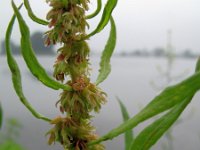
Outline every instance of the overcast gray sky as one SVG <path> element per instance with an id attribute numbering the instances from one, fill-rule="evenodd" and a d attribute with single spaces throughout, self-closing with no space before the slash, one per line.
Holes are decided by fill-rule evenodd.
<path id="1" fill-rule="evenodd" d="M 120 50 L 130 50 L 139 48 L 141 49 L 145 48 L 150 49 L 157 47 L 165 47 L 166 43 L 167 30 L 172 30 L 172 41 L 175 48 L 177 52 L 189 48 L 196 52 L 200 52 L 200 0 L 118 0 L 118 5 L 113 14 L 116 22 L 118 34 L 118 38 L 117 47 L 116 51 L 120 52 Z M 10 0 L 0 0 L 0 38 L 2 39 L 5 33 L 5 29 L 12 14 L 12 8 L 11 10 Z M 102 50 L 106 42 L 109 30 L 109 26 L 107 26 L 103 32 L 90 39 L 91 49 L 98 51 Z M 41 18 L 45 18 L 45 13 L 49 10 L 48 6 L 45 2 L 45 0 L 29 0 L 35 13 Z M 29 18 L 27 22 L 30 27 L 31 32 L 38 30 L 46 31 L 48 27 L 43 27 L 34 23 L 30 20 Z M 17 24 L 16 24 L 13 36 L 15 41 L 18 42 L 19 40 L 19 33 L 17 30 Z M 99 20 L 100 16 L 90 21 L 91 25 L 91 30 L 94 29 L 95 25 Z M 96 0 L 90 0 L 92 10 L 96 5 Z M 24 8 L 21 11 L 26 19 L 27 18 L 27 14 Z M 22 0 L 15 0 L 18 5 Z M 103 0 L 104 4 L 107 1 Z"/>

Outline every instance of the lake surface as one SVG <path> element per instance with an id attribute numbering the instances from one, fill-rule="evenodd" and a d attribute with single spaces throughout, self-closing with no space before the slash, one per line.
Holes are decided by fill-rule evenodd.
<path id="1" fill-rule="evenodd" d="M 108 102 L 102 109 L 100 113 L 95 115 L 96 116 L 93 120 L 93 124 L 97 127 L 98 134 L 103 135 L 115 127 L 122 122 L 120 110 L 116 97 L 119 97 L 125 104 L 131 116 L 135 115 L 138 111 L 159 93 L 159 91 L 154 89 L 151 84 L 152 80 L 158 85 L 162 85 L 164 80 L 160 77 L 156 66 L 161 66 L 164 70 L 166 67 L 166 60 L 163 58 L 148 58 L 122 57 L 114 57 L 112 60 L 112 72 L 106 81 L 99 86 L 108 94 Z M 0 57 L 0 100 L 2 103 L 4 110 L 4 117 L 9 118 L 13 117 L 19 120 L 23 125 L 21 132 L 21 134 L 18 139 L 19 143 L 22 143 L 27 150 L 62 150 L 62 147 L 56 144 L 52 146 L 47 146 L 47 138 L 44 134 L 52 127 L 48 123 L 35 119 L 31 114 L 19 101 L 12 86 L 11 80 L 11 76 L 6 63 L 6 59 L 4 57 Z M 199 110 L 200 102 L 200 95 L 198 92 L 191 103 L 181 116 L 182 120 L 179 124 L 173 127 L 174 150 L 196 150 L 200 149 L 200 108 Z M 57 108 L 55 108 L 55 104 L 58 99 L 60 91 L 55 91 L 44 86 L 31 76 L 25 65 L 23 60 L 17 55 L 17 60 L 21 69 L 23 86 L 25 95 L 34 108 L 46 116 L 53 118 L 60 114 Z M 181 78 L 185 78 L 194 72 L 196 59 L 177 59 L 174 64 L 172 73 L 174 76 L 181 75 Z M 108 150 L 124 150 L 123 136 L 120 136 L 110 141 L 105 142 L 106 148 Z M 54 57 L 39 57 L 39 60 L 44 67 L 51 73 L 54 60 Z M 98 66 L 99 58 L 94 56 L 91 60 L 92 66 L 92 82 L 96 79 L 99 67 Z M 161 145 L 167 141 L 163 137 L 151 150 L 162 150 Z M 144 126 L 151 122 L 149 121 L 140 125 L 134 129 L 135 134 L 139 133 Z"/>

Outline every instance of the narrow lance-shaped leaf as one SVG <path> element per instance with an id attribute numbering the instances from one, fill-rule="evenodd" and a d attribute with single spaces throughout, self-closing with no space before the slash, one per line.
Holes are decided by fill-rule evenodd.
<path id="1" fill-rule="evenodd" d="M 125 133 L 124 138 L 125 143 L 124 141 L 125 145 L 125 150 L 129 150 L 129 146 L 130 148 L 132 141 L 133 143 L 134 138 L 133 140 L 133 133 L 132 128 L 131 130 L 127 130 Z M 127 110 L 125 106 L 120 99 L 117 98 L 120 105 L 120 108 L 122 113 L 123 121 L 125 122 L 130 118 Z"/>
<path id="2" fill-rule="evenodd" d="M 97 0 L 97 7 L 95 11 L 91 14 L 87 16 L 86 15 L 86 19 L 90 19 L 93 18 L 98 15 L 101 10 L 102 6 L 102 0 Z"/>
<path id="3" fill-rule="evenodd" d="M 33 12 L 30 5 L 28 0 L 24 0 L 24 4 L 27 10 L 29 17 L 35 22 L 43 25 L 47 25 L 50 24 L 46 21 L 37 17 Z"/>
<path id="4" fill-rule="evenodd" d="M 97 85 L 105 80 L 108 76 L 111 71 L 111 69 L 110 60 L 116 45 L 116 30 L 115 23 L 112 17 L 111 18 L 110 20 L 111 24 L 111 28 L 109 38 L 105 47 L 102 53 L 100 65 L 99 74 L 97 78 L 96 83 Z"/>
<path id="5" fill-rule="evenodd" d="M 98 139 L 94 141 L 89 143 L 89 145 L 91 145 L 102 142 L 103 141 L 111 139 L 123 133 L 128 130 L 132 129 L 140 123 L 154 116 L 171 108 L 177 104 L 181 102 L 188 97 L 192 96 L 196 92 L 200 89 L 200 72 L 198 72 L 193 75 L 187 79 L 173 86 L 166 88 L 161 94 L 156 97 L 143 109 L 136 115 L 132 118 L 117 127 Z"/>
<path id="6" fill-rule="evenodd" d="M 146 150 L 151 148 L 161 137 L 177 120 L 186 107 L 192 99 L 193 98 L 193 94 L 191 97 L 188 97 L 180 103 L 173 107 L 169 112 L 159 119 L 155 121 L 150 125 L 143 130 L 136 138 L 132 143 L 130 149 L 128 150 Z M 200 69 L 199 64 L 200 66 L 200 62 L 199 59 L 197 60 L 195 72 L 198 72 Z"/>
<path id="7" fill-rule="evenodd" d="M 178 104 L 173 108 L 165 115 L 159 119 L 154 122 L 143 130 L 132 143 L 130 150 L 146 150 L 151 148 L 160 138 L 175 122 L 179 117 L 189 103 L 192 99 L 193 96 L 189 97 L 187 97 L 182 103 Z M 200 71 L 200 59 L 197 60 L 196 67 L 195 72 L 196 72 Z"/>
<path id="8" fill-rule="evenodd" d="M 97 27 L 95 27 L 97 28 L 85 37 L 88 38 L 92 36 L 97 33 L 98 33 L 102 30 L 104 29 L 104 28 L 108 23 L 111 17 L 111 15 L 113 11 L 117 4 L 117 1 L 119 0 L 108 0 L 104 8 L 102 16 L 100 21 Z"/>
<path id="9" fill-rule="evenodd" d="M 200 69 L 200 56 L 197 61 L 195 70 L 197 73 Z"/>
<path id="10" fill-rule="evenodd" d="M 30 34 L 29 29 L 22 17 L 20 13 L 15 5 L 13 1 L 12 0 L 12 5 L 15 13 L 18 20 L 19 25 L 21 34 L 21 51 L 24 59 L 29 69 L 33 75 L 45 85 L 49 87 L 57 90 L 60 89 L 68 90 L 69 91 L 73 89 L 70 86 L 62 84 L 56 81 L 49 77 L 45 70 L 44 69 L 40 64 L 37 59 L 33 51 L 30 39 Z"/>
<path id="11" fill-rule="evenodd" d="M 11 50 L 10 43 L 10 39 L 13 26 L 15 20 L 15 16 L 13 16 L 10 22 L 6 32 L 6 37 L 5 42 L 6 40 L 6 45 L 7 61 L 12 74 L 12 80 L 14 88 L 16 92 L 21 101 L 25 106 L 36 118 L 44 120 L 49 122 L 51 120 L 43 116 L 36 111 L 34 110 L 25 97 L 23 93 L 21 79 L 21 75 L 20 70 L 18 66 L 16 61 L 12 55 Z"/>
<path id="12" fill-rule="evenodd" d="M 0 128 L 1 130 L 3 119 L 3 112 L 2 107 L 0 102 Z"/>
<path id="13" fill-rule="evenodd" d="M 191 97 L 188 97 L 180 103 L 173 107 L 169 112 L 159 119 L 154 122 L 143 130 L 136 138 L 131 145 L 130 149 L 128 150 L 149 150 L 161 137 L 173 124 L 179 117 L 189 103 L 192 99 L 193 96 L 189 96 Z"/>

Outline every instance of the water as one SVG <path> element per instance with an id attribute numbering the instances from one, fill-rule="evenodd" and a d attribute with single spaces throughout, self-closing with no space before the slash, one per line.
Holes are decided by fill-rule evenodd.
<path id="1" fill-rule="evenodd" d="M 159 65 L 165 67 L 166 63 L 165 59 L 161 58 L 157 59 L 149 58 L 139 58 L 129 57 L 125 58 L 115 57 L 112 60 L 112 72 L 106 81 L 101 84 L 101 88 L 108 93 L 108 102 L 102 109 L 101 113 L 95 115 L 97 116 L 93 119 L 93 123 L 97 128 L 98 134 L 102 135 L 106 133 L 111 129 L 115 127 L 122 122 L 121 114 L 120 111 L 116 96 L 123 100 L 131 116 L 135 115 L 138 111 L 150 101 L 158 92 L 153 89 L 150 83 L 153 80 L 158 79 L 156 83 L 161 84 L 161 81 L 158 77 L 158 72 L 155 66 Z M 12 86 L 10 73 L 6 64 L 6 59 L 0 56 L 0 97 L 4 110 L 4 117 L 7 118 L 13 117 L 18 119 L 23 124 L 23 128 L 21 134 L 17 140 L 26 147 L 27 150 L 63 150 L 58 144 L 51 146 L 47 146 L 47 138 L 43 135 L 52 127 L 48 123 L 35 119 L 19 101 L 18 97 L 16 95 Z M 25 65 L 23 60 L 17 56 L 17 60 L 21 69 L 23 86 L 24 92 L 26 97 L 36 110 L 48 117 L 53 118 L 59 115 L 59 111 L 55 108 L 55 104 L 58 99 L 59 92 L 45 87 L 31 76 Z M 184 112 L 181 117 L 184 120 L 173 128 L 174 144 L 174 150 L 197 150 L 200 146 L 200 119 L 199 121 L 200 111 L 198 108 L 200 104 L 200 95 L 197 93 L 192 102 Z M 182 77 L 188 76 L 194 72 L 195 60 L 191 59 L 183 60 L 185 59 L 177 59 L 174 65 L 173 74 L 176 75 L 181 73 L 187 70 L 187 76 L 185 73 Z M 124 150 L 123 136 L 120 136 L 110 141 L 105 142 L 107 150 Z M 50 72 L 52 72 L 52 67 L 54 61 L 54 57 L 39 57 L 41 64 Z M 99 57 L 93 57 L 91 61 L 92 63 L 92 80 L 95 81 L 98 71 L 98 67 Z M 162 143 L 166 142 L 164 137 L 162 140 L 155 145 L 153 150 L 161 150 Z M 149 123 L 149 121 L 140 125 L 134 129 L 135 134 L 139 133 L 144 126 Z"/>

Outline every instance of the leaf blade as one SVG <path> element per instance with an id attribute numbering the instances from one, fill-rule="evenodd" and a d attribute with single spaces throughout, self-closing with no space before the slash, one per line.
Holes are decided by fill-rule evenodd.
<path id="1" fill-rule="evenodd" d="M 111 17 L 111 15 L 113 11 L 117 4 L 118 0 L 108 0 L 104 8 L 103 13 L 101 19 L 99 23 L 95 29 L 95 30 L 91 32 L 91 33 L 86 36 L 86 38 L 88 38 L 94 35 L 104 29 L 104 28 L 108 23 Z"/>
<path id="2" fill-rule="evenodd" d="M 7 62 L 12 74 L 12 80 L 14 88 L 16 93 L 20 99 L 20 100 L 25 106 L 32 114 L 34 116 L 39 119 L 40 119 L 50 122 L 48 121 L 52 121 L 51 120 L 38 113 L 30 104 L 27 100 L 25 96 L 24 95 L 22 87 L 21 79 L 21 75 L 20 70 L 17 63 L 12 54 L 10 44 L 10 40 L 11 34 L 15 19 L 16 18 L 14 14 L 8 26 L 6 33 L 6 37 L 5 42 L 6 42 L 6 46 Z"/>
<path id="3" fill-rule="evenodd" d="M 42 25 L 48 25 L 49 23 L 49 22 L 39 18 L 34 14 L 31 8 L 30 4 L 28 0 L 24 0 L 24 4 L 29 16 L 33 21 Z"/>
<path id="4" fill-rule="evenodd" d="M 98 77 L 97 78 L 96 83 L 97 85 L 104 81 L 108 76 L 110 74 L 111 70 L 110 60 L 116 45 L 116 39 L 117 37 L 116 32 L 116 28 L 115 23 L 112 17 L 111 18 L 110 20 L 111 24 L 111 28 L 109 37 L 106 45 L 103 51 L 101 58 L 99 73 Z"/>
<path id="5" fill-rule="evenodd" d="M 200 72 L 198 72 L 193 75 L 185 80 L 173 86 L 167 88 L 157 96 L 143 109 L 136 115 L 125 123 L 122 124 L 112 130 L 103 136 L 96 140 L 89 143 L 89 145 L 91 145 L 99 143 L 103 141 L 111 139 L 123 133 L 127 130 L 129 130 L 135 127 L 140 123 L 154 116 L 171 108 L 174 106 L 179 103 L 187 97 L 195 94 L 200 88 Z"/>
<path id="6" fill-rule="evenodd" d="M 16 7 L 13 1 L 12 2 L 12 6 L 18 20 L 19 25 L 21 34 L 21 50 L 22 54 L 27 66 L 33 75 L 40 81 L 45 85 L 56 90 L 61 89 L 68 90 L 66 91 L 71 91 L 72 89 L 69 85 L 65 85 L 58 82 L 49 77 L 45 70 L 40 64 L 38 61 L 32 48 L 32 45 L 30 39 L 30 34 L 29 29 L 22 17 L 20 13 Z"/>
<path id="7" fill-rule="evenodd" d="M 86 19 L 90 19 L 93 18 L 98 15 L 101 10 L 102 6 L 102 1 L 101 0 L 97 0 L 97 7 L 95 11 L 91 14 L 87 16 L 86 15 Z"/>
<path id="8" fill-rule="evenodd" d="M 194 97 L 193 96 L 186 98 L 184 101 L 179 104 L 178 104 L 171 109 L 171 111 L 170 111 L 159 119 L 154 122 L 144 129 L 136 138 L 132 144 L 130 148 L 130 150 L 147 150 L 151 148 L 160 138 L 175 122 L 179 117 L 184 110 L 192 99 Z"/>
<path id="9" fill-rule="evenodd" d="M 129 150 L 129 148 L 131 145 L 132 141 L 134 141 L 132 129 L 127 131 L 126 131 L 124 136 L 125 150 Z M 125 106 L 119 98 L 117 98 L 119 103 L 122 114 L 123 120 L 125 122 L 129 119 L 130 119 L 129 113 L 128 112 Z"/>

